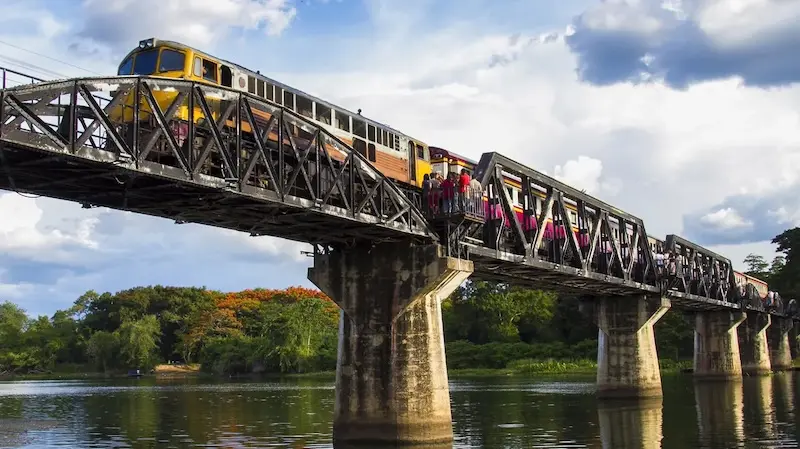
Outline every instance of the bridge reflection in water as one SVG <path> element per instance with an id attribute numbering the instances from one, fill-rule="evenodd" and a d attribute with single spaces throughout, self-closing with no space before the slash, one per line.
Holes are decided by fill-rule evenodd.
<path id="1" fill-rule="evenodd" d="M 601 401 L 598 405 L 598 414 L 601 440 L 603 449 L 631 448 L 652 449 L 661 448 L 663 421 L 663 402 L 661 398 L 653 398 L 640 401 Z"/>

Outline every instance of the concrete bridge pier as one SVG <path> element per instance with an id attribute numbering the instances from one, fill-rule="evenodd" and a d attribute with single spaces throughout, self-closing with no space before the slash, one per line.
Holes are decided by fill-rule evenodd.
<path id="1" fill-rule="evenodd" d="M 746 318 L 745 313 L 740 311 L 703 311 L 695 313 L 694 358 L 694 376 L 699 379 L 720 379 L 741 380 L 742 368 L 737 328 Z"/>
<path id="2" fill-rule="evenodd" d="M 770 353 L 767 340 L 767 330 L 771 324 L 771 316 L 768 314 L 750 311 L 746 313 L 746 319 L 738 328 L 738 339 L 741 355 L 741 366 L 743 374 L 754 375 L 766 375 L 771 373 Z"/>
<path id="3" fill-rule="evenodd" d="M 309 269 L 308 278 L 343 309 L 340 321 L 333 431 L 334 444 L 368 444 L 373 446 L 450 443 L 453 438 L 440 302 L 458 287 L 473 271 L 473 262 L 445 257 L 440 245 L 415 246 L 401 243 L 386 243 L 368 247 L 358 247 L 315 255 L 313 268 Z"/>
<path id="4" fill-rule="evenodd" d="M 773 317 L 773 322 L 767 332 L 769 343 L 771 364 L 774 371 L 783 371 L 791 368 L 792 364 L 791 350 L 789 339 L 789 333 L 792 329 L 794 325 L 793 320 L 789 318 L 777 317 Z"/>
<path id="5" fill-rule="evenodd" d="M 594 317 L 599 328 L 598 335 L 598 356 L 597 389 L 599 398 L 631 398 L 662 397 L 660 370 L 654 335 L 653 326 L 667 311 L 671 305 L 667 298 L 635 296 L 636 297 L 611 297 L 599 298 L 595 304 Z"/>

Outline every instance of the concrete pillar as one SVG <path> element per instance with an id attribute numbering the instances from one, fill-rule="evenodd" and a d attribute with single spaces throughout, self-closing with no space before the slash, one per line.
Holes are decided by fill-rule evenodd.
<path id="1" fill-rule="evenodd" d="M 767 332 L 769 343 L 771 364 L 774 371 L 789 370 L 792 366 L 792 362 L 789 339 L 789 332 L 794 325 L 793 320 L 786 318 L 775 316 L 771 325 Z"/>
<path id="2" fill-rule="evenodd" d="M 598 351 L 597 390 L 599 398 L 621 398 L 658 397 L 662 396 L 660 371 L 654 335 L 653 326 L 667 311 L 671 304 L 668 299 L 659 297 L 655 298 L 640 296 L 633 297 L 611 297 L 597 299 L 595 317 L 598 328 Z"/>
<path id="3" fill-rule="evenodd" d="M 737 327 L 747 318 L 743 311 L 703 311 L 695 313 L 694 364 L 694 377 L 704 379 L 741 379 L 742 367 L 737 332 Z"/>
<path id="4" fill-rule="evenodd" d="M 767 330 L 771 323 L 771 318 L 769 314 L 750 311 L 746 313 L 746 319 L 738 328 L 738 338 L 741 355 L 741 363 L 742 373 L 750 375 L 765 375 L 771 373 L 770 354 L 767 342 Z"/>
<path id="5" fill-rule="evenodd" d="M 598 406 L 598 418 L 602 448 L 606 449 L 625 448 L 658 449 L 662 448 L 663 431 L 663 401 L 661 397 L 632 401 L 599 401 Z"/>
<path id="6" fill-rule="evenodd" d="M 440 302 L 458 287 L 473 271 L 472 262 L 445 257 L 440 245 L 415 246 L 401 243 L 387 243 L 369 247 L 357 247 L 315 255 L 313 268 L 309 269 L 308 278 L 343 309 L 340 322 L 333 432 L 334 444 L 431 444 L 451 442 L 453 437 Z"/>

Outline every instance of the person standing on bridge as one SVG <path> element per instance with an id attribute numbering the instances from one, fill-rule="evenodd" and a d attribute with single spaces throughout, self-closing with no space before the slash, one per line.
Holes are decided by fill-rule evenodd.
<path id="1" fill-rule="evenodd" d="M 476 214 L 483 215 L 483 212 L 481 212 L 482 202 L 482 186 L 480 181 L 473 177 L 470 182 L 470 195 L 472 206 L 473 212 Z"/>
<path id="2" fill-rule="evenodd" d="M 455 173 L 451 172 L 441 183 L 442 196 L 443 208 L 443 212 L 448 215 L 452 213 L 454 208 L 455 191 L 456 183 L 457 182 Z"/>
<path id="3" fill-rule="evenodd" d="M 432 208 L 430 207 L 431 185 L 431 174 L 426 173 L 423 177 L 422 188 L 422 206 L 427 214 L 432 214 Z"/>
<path id="4" fill-rule="evenodd" d="M 461 212 L 467 212 L 467 202 L 468 190 L 470 183 L 471 179 L 469 174 L 466 169 L 462 169 L 459 176 L 458 181 L 458 193 L 459 207 Z"/>

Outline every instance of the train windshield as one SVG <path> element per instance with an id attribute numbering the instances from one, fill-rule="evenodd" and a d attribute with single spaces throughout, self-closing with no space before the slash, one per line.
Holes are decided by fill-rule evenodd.
<path id="1" fill-rule="evenodd" d="M 130 56 L 119 66 L 118 75 L 122 76 L 123 75 L 129 75 L 132 73 L 133 63 L 133 56 Z"/>
<path id="2" fill-rule="evenodd" d="M 185 68 L 185 54 L 182 52 L 174 50 L 168 48 L 164 48 L 161 53 L 158 72 L 162 72 L 179 71 L 183 72 Z"/>
<path id="3" fill-rule="evenodd" d="M 134 61 L 133 70 L 133 75 L 140 75 L 144 76 L 153 74 L 156 70 L 159 51 L 158 49 L 149 49 L 151 50 L 144 51 L 137 54 Z"/>

